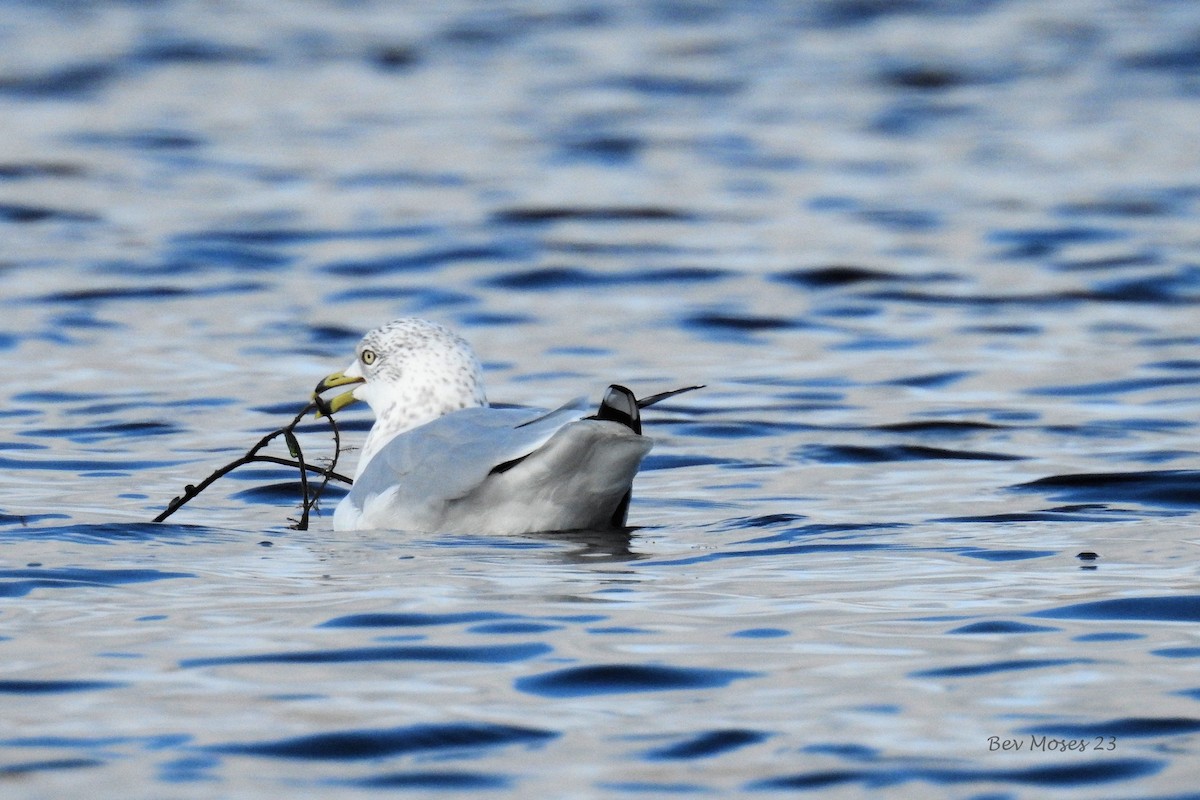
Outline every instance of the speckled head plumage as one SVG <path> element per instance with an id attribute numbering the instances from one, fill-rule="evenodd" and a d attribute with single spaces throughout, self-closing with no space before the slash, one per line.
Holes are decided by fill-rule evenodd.
<path id="1" fill-rule="evenodd" d="M 380 447 L 395 436 L 455 410 L 486 405 L 482 368 L 470 344 L 442 325 L 418 318 L 396 319 L 367 333 L 357 345 L 355 361 L 341 372 L 327 377 L 318 387 L 318 391 L 337 385 L 356 384 L 350 395 L 367 403 L 375 413 L 376 420 L 364 444 L 358 466 L 359 474 Z M 349 402 L 349 396 L 339 406 Z"/>

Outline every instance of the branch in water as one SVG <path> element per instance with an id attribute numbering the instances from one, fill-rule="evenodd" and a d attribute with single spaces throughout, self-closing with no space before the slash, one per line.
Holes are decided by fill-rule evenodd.
<path id="1" fill-rule="evenodd" d="M 219 468 L 198 484 L 185 486 L 183 494 L 175 498 L 153 521 L 161 523 L 223 476 L 244 465 L 257 462 L 267 462 L 298 468 L 303 499 L 301 517 L 293 527 L 298 530 L 307 530 L 310 513 L 317 505 L 321 496 L 331 479 L 352 485 L 351 479 L 335 471 L 341 448 L 339 430 L 324 400 L 318 397 L 303 408 L 287 425 L 264 436 L 241 457 Z M 327 468 L 306 463 L 295 429 L 302 419 L 312 411 L 316 411 L 329 422 L 334 438 L 334 454 Z M 258 453 L 279 436 L 284 437 L 293 460 Z M 310 489 L 308 472 L 319 474 L 323 477 L 314 489 Z"/>

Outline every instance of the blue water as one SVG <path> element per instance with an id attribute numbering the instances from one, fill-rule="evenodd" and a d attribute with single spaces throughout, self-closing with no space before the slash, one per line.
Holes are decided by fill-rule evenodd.
<path id="1" fill-rule="evenodd" d="M 390 793 L 532 797 L 752 795 L 1193 798 L 1200 764 L 1198 549 L 1200 376 L 1200 148 L 1194 147 L 1200 100 L 1200 12 L 1193 3 L 1030 2 L 581 3 L 204 5 L 182 3 L 0 4 L 0 354 L 6 367 L 0 428 L 0 791 L 6 797 L 320 797 Z M 173 497 L 295 415 L 320 377 L 345 365 L 362 331 L 408 313 L 449 323 L 478 347 L 494 402 L 551 405 L 619 380 L 642 395 L 699 382 L 708 387 L 648 410 L 645 430 L 658 441 L 636 486 L 628 531 L 519 536 L 332 532 L 329 499 L 308 530 L 293 530 L 300 488 L 293 471 L 261 465 L 232 473 L 163 525 L 149 522 Z M 326 426 L 301 426 L 307 458 L 330 455 Z M 370 424 L 363 411 L 347 410 L 341 432 L 353 446 Z"/>

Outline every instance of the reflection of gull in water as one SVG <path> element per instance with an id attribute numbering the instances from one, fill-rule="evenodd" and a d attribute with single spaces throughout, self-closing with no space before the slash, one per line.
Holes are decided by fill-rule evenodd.
<path id="1" fill-rule="evenodd" d="M 335 508 L 334 529 L 391 529 L 496 533 L 615 528 L 624 525 L 633 477 L 653 441 L 641 435 L 640 409 L 692 387 L 637 400 L 629 390 L 613 384 L 595 414 L 579 399 L 552 411 L 522 408 L 493 408 L 486 404 L 480 364 L 468 343 L 441 325 L 418 319 L 399 319 L 368 333 L 359 344 L 355 361 L 343 371 L 324 378 L 316 388 L 317 395 L 335 386 L 355 384 L 353 389 L 328 401 L 332 413 L 359 398 L 369 404 L 377 417 L 361 452 L 353 487 Z"/>

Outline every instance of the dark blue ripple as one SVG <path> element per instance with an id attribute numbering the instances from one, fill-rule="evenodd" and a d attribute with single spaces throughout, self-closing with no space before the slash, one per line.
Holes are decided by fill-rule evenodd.
<path id="1" fill-rule="evenodd" d="M 1100 216 L 1132 219 L 1173 215 L 1184 211 L 1186 194 L 1169 190 L 1152 190 L 1138 193 L 1121 193 L 1115 196 L 1092 200 L 1062 204 L 1056 210 L 1058 214 L 1069 216 Z"/>
<path id="2" fill-rule="evenodd" d="M 659 74 L 636 74 L 613 80 L 612 84 L 617 88 L 626 89 L 643 95 L 711 99 L 723 98 L 737 94 L 743 89 L 744 81 L 720 78 L 707 79 Z"/>
<path id="3" fill-rule="evenodd" d="M 887 773 L 875 772 L 867 770 L 819 770 L 815 771 L 765 779 L 750 783 L 746 788 L 750 790 L 784 791 L 814 791 L 849 783 L 861 782 L 874 788 L 898 782 L 899 778 L 889 778 Z"/>
<path id="4" fill-rule="evenodd" d="M 1055 253 L 1066 245 L 1107 242 L 1122 238 L 1127 235 L 1114 229 L 1083 226 L 1067 226 L 1056 228 L 1038 228 L 996 231 L 987 238 L 991 241 L 1007 247 L 1000 257 L 1012 259 L 1028 259 L 1043 258 Z"/>
<path id="5" fill-rule="evenodd" d="M 142 583 L 165 579 L 195 577 L 193 573 L 167 572 L 149 569 L 110 569 L 64 568 L 56 569 L 26 568 L 0 570 L 0 597 L 21 597 L 38 588 L 108 587 L 136 583 Z"/>
<path id="6" fill-rule="evenodd" d="M 744 629 L 730 634 L 731 637 L 738 638 L 761 639 L 783 638 L 791 635 L 790 631 L 786 629 L 767 627 Z"/>
<path id="7" fill-rule="evenodd" d="M 732 670 L 688 668 L 654 665 L 634 665 L 612 664 L 569 668 L 518 679 L 514 685 L 521 691 L 547 697 L 573 697 L 606 694 L 721 688 L 736 680 L 753 677 L 759 673 Z"/>
<path id="8" fill-rule="evenodd" d="M 873 351 L 911 349 L 925 344 L 928 340 L 898 338 L 887 336 L 868 335 L 842 342 L 831 346 L 831 350 L 856 351 L 862 352 Z"/>
<path id="9" fill-rule="evenodd" d="M 462 174 L 451 171 L 440 172 L 434 171 L 396 169 L 369 169 L 362 171 L 355 171 L 339 176 L 336 180 L 336 186 L 343 188 L 392 188 L 399 187 L 446 188 L 466 186 L 467 182 Z M 425 226 L 426 231 L 435 231 L 435 226 Z"/>
<path id="10" fill-rule="evenodd" d="M 181 428 L 173 423 L 150 421 L 116 423 L 64 428 L 31 428 L 21 431 L 21 435 L 35 437 L 62 438 L 81 443 L 89 443 L 119 438 L 170 435 L 180 432 Z"/>
<path id="11" fill-rule="evenodd" d="M 1121 279 L 1099 282 L 1091 287 L 1091 294 L 1098 299 L 1116 302 L 1166 304 L 1193 304 L 1200 299 L 1200 271 L 1193 269 L 1181 269 L 1181 270 Z"/>
<path id="12" fill-rule="evenodd" d="M 980 85 L 1000 81 L 1012 77 L 1000 71 L 993 73 L 983 71 L 976 67 L 950 64 L 940 61 L 929 61 L 916 60 L 888 63 L 879 72 L 877 79 L 883 86 L 895 89 L 929 92 L 937 92 L 966 85 Z"/>
<path id="13" fill-rule="evenodd" d="M 589 160 L 608 165 L 613 165 L 630 163 L 640 154 L 646 143 L 644 139 L 631 135 L 598 133 L 599 134 L 573 134 L 564 136 L 560 144 L 562 154 L 565 159 Z"/>
<path id="14" fill-rule="evenodd" d="M 533 322 L 537 319 L 534 315 L 509 313 L 485 312 L 461 313 L 458 318 L 464 327 L 480 327 L 525 325 Z"/>
<path id="15" fill-rule="evenodd" d="M 956 678 L 973 677 L 1004 672 L 1020 671 L 1070 665 L 1095 663 L 1092 659 L 1078 658 L 1076 659 L 1015 659 L 967 665 L 961 665 L 917 671 L 909 673 L 910 677 L 919 678 Z"/>
<path id="16" fill-rule="evenodd" d="M 1045 430 L 1055 434 L 1093 438 L 1127 438 L 1130 434 L 1144 432 L 1149 433 L 1166 434 L 1191 428 L 1193 424 L 1186 421 L 1157 418 L 1136 418 L 1130 417 L 1117 420 L 1094 420 L 1090 422 L 1070 425 L 1054 425 L 1046 426 Z"/>
<path id="17" fill-rule="evenodd" d="M 1146 368 L 1185 371 L 1193 371 L 1200 370 L 1200 359 L 1170 359 L 1162 361 L 1158 361 L 1145 364 Z"/>
<path id="18" fill-rule="evenodd" d="M 588 270 L 574 267 L 548 267 L 505 273 L 479 281 L 482 286 L 523 291 L 543 291 L 629 285 L 710 282 L 727 276 L 725 271 L 711 268 L 685 267 L 634 270 L 617 272 Z"/>
<path id="19" fill-rule="evenodd" d="M 924 374 L 900 378 L 885 382 L 885 385 L 894 385 L 915 388 L 929 389 L 942 388 L 949 386 L 975 374 L 973 371 L 958 370 L 960 371 L 949 371 Z"/>
<path id="20" fill-rule="evenodd" d="M 66 162 L 48 161 L 33 161 L 29 162 L 12 162 L 0 163 L 0 180 L 21 180 L 48 177 L 79 177 L 85 175 L 86 171 L 83 167 Z"/>
<path id="21" fill-rule="evenodd" d="M 802 752 L 834 756 L 847 761 L 860 762 L 868 762 L 878 760 L 882 757 L 878 749 L 863 744 L 842 742 L 823 742 L 802 747 Z M 882 713 L 896 713 L 893 707 L 883 707 Z"/>
<path id="22" fill-rule="evenodd" d="M 777 280 L 809 289 L 836 289 L 864 283 L 921 283 L 955 281 L 958 277 L 950 273 L 927 273 L 911 274 L 886 271 L 850 265 L 833 265 L 823 267 L 809 268 L 786 271 L 773 276 Z"/>
<path id="23" fill-rule="evenodd" d="M 1200 731 L 1200 719 L 1181 717 L 1160 718 L 1146 717 L 1127 717 L 1092 723 L 1074 724 L 1055 724 L 1041 725 L 1025 729 L 1021 732 L 1053 737 L 1092 739 L 1098 737 L 1114 737 L 1118 739 L 1187 735 Z"/>
<path id="24" fill-rule="evenodd" d="M 971 547 L 954 550 L 964 556 L 992 562 L 1005 562 L 1037 559 L 1058 555 L 1058 551 L 1050 550 L 1004 549 L 995 549 Z"/>
<path id="25" fill-rule="evenodd" d="M 45 71 L 20 75 L 9 75 L 0 77 L 0 94 L 12 95 L 24 99 L 44 99 L 75 100 L 84 99 L 103 89 L 120 74 L 117 62 L 111 60 L 82 62 L 53 68 Z"/>
<path id="26" fill-rule="evenodd" d="M 890 549 L 892 545 L 881 543 L 837 543 L 833 544 L 806 544 L 712 552 L 694 556 L 687 556 L 675 559 L 642 562 L 643 566 L 687 566 L 700 563 L 706 563 L 733 558 L 758 557 L 776 558 L 787 556 L 831 552 L 846 553 Z M 772 538 L 761 541 L 788 541 L 788 538 Z"/>
<path id="27" fill-rule="evenodd" d="M 946 523 L 971 523 L 992 524 L 1038 522 L 1065 522 L 1102 521 L 1107 518 L 1097 513 L 1089 514 L 1067 513 L 1055 510 L 1031 512 L 1009 512 L 986 515 L 969 515 L 931 519 L 931 522 Z M 1053 555 L 1050 551 L 1043 555 Z"/>
<path id="28" fill-rule="evenodd" d="M 83 749 L 107 749 L 127 745 L 135 745 L 147 751 L 166 750 L 183 746 L 190 742 L 192 737 L 188 734 L 165 733 L 156 735 L 140 736 L 103 736 L 81 737 L 55 736 L 29 736 L 0 740 L 0 745 L 5 747 Z"/>
<path id="29" fill-rule="evenodd" d="M 1178 45 L 1140 51 L 1127 56 L 1123 60 L 1123 65 L 1133 69 L 1179 74 L 1183 76 L 1200 74 L 1200 45 L 1190 38 L 1189 40 Z"/>
<path id="30" fill-rule="evenodd" d="M 1088 258 L 1065 259 L 1055 263 L 1055 268 L 1064 271 L 1092 271 L 1122 269 L 1137 267 L 1153 266 L 1161 263 L 1160 257 L 1153 253 L 1142 252 L 1123 255 Z"/>
<path id="31" fill-rule="evenodd" d="M 263 64 L 270 60 L 266 53 L 251 47 L 227 44 L 205 39 L 183 37 L 178 35 L 158 33 L 129 54 L 131 62 L 142 62 L 149 65 L 172 64 Z"/>
<path id="32" fill-rule="evenodd" d="M 112 523 L 60 525 L 36 528 L 36 535 L 40 540 L 68 541 L 92 544 L 119 541 L 146 542 L 160 542 L 201 537 L 210 539 L 220 533 L 204 526 L 146 522 L 142 523 Z M 66 518 L 66 515 L 42 515 L 14 520 L 26 524 L 44 519 Z M 190 574 L 175 573 L 163 573 L 158 577 L 194 577 Z M 28 531 L 12 531 L 11 536 L 29 536 Z M 0 524 L 11 524 L 10 520 L 0 514 Z M 61 580 L 62 576 L 54 576 L 54 580 Z M 39 574 L 46 574 L 46 570 L 39 570 Z"/>
<path id="33" fill-rule="evenodd" d="M 502 775 L 458 771 L 417 771 L 379 774 L 360 779 L 334 782 L 336 785 L 369 789 L 389 789 L 420 790 L 446 792 L 451 791 L 464 792 L 497 790 L 510 788 L 513 782 L 510 777 Z"/>
<path id="34" fill-rule="evenodd" d="M 93 459 L 20 459 L 0 456 L 0 470 L 45 470 L 86 473 L 91 472 L 125 472 L 139 470 L 157 469 L 164 467 L 174 466 L 179 462 L 169 461 L 129 460 L 117 461 L 109 461 Z"/>
<path id="35" fill-rule="evenodd" d="M 1162 657 L 1187 659 L 1200 658 L 1200 647 L 1177 647 L 1173 648 L 1163 648 L 1150 651 L 1153 655 Z"/>
<path id="36" fill-rule="evenodd" d="M 1031 613 L 1026 616 L 1041 618 L 1097 620 L 1180 622 L 1200 623 L 1200 596 L 1190 595 L 1127 597 L 1073 604 Z"/>
<path id="37" fill-rule="evenodd" d="M 1097 632 L 1099 633 L 1085 634 L 1072 637 L 1072 641 L 1081 642 L 1103 642 L 1126 641 L 1136 640 L 1146 638 L 1145 634 L 1122 632 Z"/>
<path id="38" fill-rule="evenodd" d="M 643 758 L 653 761 L 662 760 L 693 760 L 713 757 L 764 741 L 771 735 L 760 731 L 740 729 L 720 729 L 700 733 L 680 742 L 643 753 Z"/>
<path id="39" fill-rule="evenodd" d="M 523 635 L 545 633 L 562 629 L 563 626 L 546 623 L 541 623 L 530 621 L 512 621 L 510 622 L 495 622 L 476 625 L 469 628 L 468 632 L 475 634 Z"/>
<path id="40" fill-rule="evenodd" d="M 874 209 L 863 209 L 858 212 L 858 218 L 883 229 L 905 232 L 927 232 L 939 228 L 942 224 L 940 216 L 934 212 L 917 209 L 889 208 L 878 208 Z"/>
<path id="41" fill-rule="evenodd" d="M 542 224 L 563 221 L 605 222 L 637 222 L 694 221 L 694 215 L 675 209 L 656 206 L 617 206 L 575 207 L 555 205 L 547 206 L 516 207 L 499 211 L 493 215 L 493 222 L 512 224 Z"/>
<path id="42" fill-rule="evenodd" d="M 971 434 L 981 431 L 989 431 L 1002 430 L 1005 426 L 993 423 L 953 420 L 929 420 L 894 423 L 875 426 L 875 430 L 896 433 L 928 434 L 940 436 L 963 435 Z"/>
<path id="43" fill-rule="evenodd" d="M 1020 784 L 1047 787 L 1072 787 L 1131 780 L 1156 774 L 1165 768 L 1167 761 L 1128 758 L 1003 769 L 952 769 L 917 766 L 868 769 L 825 770 L 771 778 L 750 783 L 746 788 L 753 790 L 812 790 L 850 783 L 859 783 L 870 789 L 879 789 L 916 781 L 938 785 L 972 783 Z"/>
<path id="44" fill-rule="evenodd" d="M 897 530 L 908 526 L 902 523 L 834 523 L 788 524 L 792 522 L 798 523 L 804 518 L 796 517 L 789 519 L 792 515 L 774 514 L 759 518 L 734 518 L 726 521 L 722 526 L 732 530 L 743 530 L 787 526 L 773 534 L 748 539 L 738 543 L 745 545 L 790 542 L 815 536 L 834 534 L 851 534 L 860 532 Z"/>
<path id="45" fill-rule="evenodd" d="M 179 244 L 215 242 L 223 243 L 253 244 L 270 246 L 291 245 L 335 241 L 368 241 L 412 238 L 434 233 L 437 229 L 426 225 L 401 225 L 375 228 L 327 229 L 299 228 L 256 228 L 241 230 L 226 230 L 218 229 L 182 234 L 172 237 L 171 242 Z"/>
<path id="46" fill-rule="evenodd" d="M 98 759 L 86 758 L 63 758 L 24 762 L 5 765 L 0 765 L 0 778 L 12 778 L 25 776 L 40 772 L 58 772 L 64 770 L 103 766 L 107 763 Z"/>
<path id="47" fill-rule="evenodd" d="M 805 460 L 836 464 L 855 464 L 934 460 L 1023 461 L 1024 456 L 978 451 L 964 451 L 918 445 L 863 446 L 843 445 L 809 445 L 800 449 L 797 455 Z"/>
<path id="48" fill-rule="evenodd" d="M 355 328 L 343 325 L 330 324 L 318 325 L 308 326 L 304 329 L 313 343 L 343 346 L 356 344 L 363 333 Z"/>
<path id="49" fill-rule="evenodd" d="M 292 759 L 339 761 L 369 759 L 412 753 L 491 748 L 512 745 L 532 745 L 542 743 L 558 736 L 555 732 L 531 728 L 480 723 L 427 724 L 385 729 L 369 729 L 317 734 L 264 742 L 216 744 L 203 747 L 205 751 L 223 754 Z"/>
<path id="50" fill-rule="evenodd" d="M 1090 302 L 1121 303 L 1166 303 L 1193 304 L 1200 300 L 1200 287 L 1197 280 L 1190 274 L 1182 277 L 1175 275 L 1154 276 L 1134 281 L 1098 285 L 1088 290 L 1068 290 L 1059 292 L 1012 294 L 958 294 L 892 289 L 883 289 L 866 293 L 860 298 L 879 302 L 990 308 L 1051 308 L 1077 305 Z M 1039 329 L 1026 327 L 1006 328 L 1002 326 L 997 331 L 1015 333 L 1037 333 Z M 1042 393 L 1036 390 L 1031 393 Z"/>
<path id="51" fill-rule="evenodd" d="M 328 299 L 333 302 L 349 302 L 359 300 L 375 300 L 382 296 L 388 296 L 405 301 L 405 307 L 417 312 L 456 306 L 465 306 L 475 302 L 476 298 L 471 294 L 426 286 L 399 288 L 388 286 L 373 286 L 356 280 L 351 288 L 328 295 Z M 361 335 L 361 331 L 356 333 L 355 340 Z"/>
<path id="52" fill-rule="evenodd" d="M 109 132 L 87 131 L 71 136 L 72 141 L 89 146 L 122 150 L 126 149 L 141 152 L 176 152 L 196 149 L 206 144 L 205 139 L 181 129 L 159 128 L 147 128 L 115 131 Z"/>
<path id="53" fill-rule="evenodd" d="M 1200 471 L 1182 470 L 1115 473 L 1089 473 L 1052 476 L 1013 486 L 1013 490 L 1043 492 L 1054 498 L 1076 502 L 1132 502 L 1157 506 L 1200 508 Z"/>
<path id="54" fill-rule="evenodd" d="M 179 665 L 184 668 L 250 664 L 316 664 L 391 661 L 405 662 L 409 661 L 465 663 L 506 663 L 526 660 L 552 652 L 552 647 L 539 642 L 507 645 L 473 646 L 446 646 L 422 645 L 366 647 L 257 654 L 241 656 L 207 657 L 181 660 Z"/>
<path id="55" fill-rule="evenodd" d="M 836 265 L 824 267 L 792 270 L 777 274 L 774 279 L 811 289 L 819 289 L 838 288 L 866 282 L 901 282 L 909 280 L 902 274 L 848 265 Z"/>
<path id="56" fill-rule="evenodd" d="M 962 119 L 969 116 L 971 108 L 964 104 L 932 99 L 926 96 L 907 96 L 891 104 L 874 117 L 869 126 L 872 132 L 887 136 L 902 137 L 911 137 L 923 134 L 941 123 Z"/>
<path id="57" fill-rule="evenodd" d="M 951 634 L 1018 634 L 1052 632 L 1060 630 L 1059 628 L 1040 626 L 1004 620 L 990 620 L 964 625 L 947 632 Z"/>
<path id="58" fill-rule="evenodd" d="M 195 274 L 204 269 L 225 269 L 240 272 L 253 271 L 257 272 L 275 270 L 290 266 L 295 260 L 293 256 L 260 246 L 220 242 L 192 243 L 175 251 L 163 262 L 133 269 L 148 274 Z M 131 266 L 120 263 L 114 271 L 128 274 Z"/>
<path id="59" fill-rule="evenodd" d="M 776 172 L 783 171 L 792 171 L 802 168 L 806 165 L 806 161 L 793 152 L 781 152 L 768 147 L 749 136 L 734 134 L 701 137 L 697 143 L 708 160 L 720 166 L 736 171 L 759 170 Z"/>
<path id="60" fill-rule="evenodd" d="M 92 222 L 100 219 L 93 214 L 56 208 L 47 206 L 9 203 L 0 203 L 0 222 L 21 223 L 36 223 L 48 221 L 67 222 Z"/>
<path id="61" fill-rule="evenodd" d="M 1177 386 L 1192 386 L 1200 384 L 1200 377 L 1189 376 L 1183 377 L 1154 376 L 1152 377 L 1125 379 L 1086 384 L 1051 386 L 1039 387 L 1027 390 L 1027 394 L 1038 396 L 1071 397 L 1094 397 L 1144 391 Z"/>
<path id="62" fill-rule="evenodd" d="M 735 529 L 758 528 L 770 528 L 798 523 L 805 519 L 803 515 L 791 513 L 772 513 L 756 516 L 735 518 L 727 521 L 730 527 Z M 859 526 L 846 526 L 814 525 L 815 532 L 822 532 L 834 529 L 838 530 L 853 529 Z"/>
<path id="63" fill-rule="evenodd" d="M 730 334 L 745 334 L 794 329 L 808 327 L 808 323 L 794 318 L 758 315 L 746 313 L 735 313 L 728 311 L 706 311 L 688 315 L 679 322 L 683 328 L 724 337 Z"/>
<path id="64" fill-rule="evenodd" d="M 830 28 L 841 28 L 871 24 L 890 17 L 922 17 L 933 18 L 948 14 L 956 16 L 984 14 L 998 4 L 999 0 L 988 0 L 967 4 L 945 0 L 825 0 L 825 2 L 814 4 L 809 12 L 816 24 Z"/>
<path id="65" fill-rule="evenodd" d="M 218 296 L 228 294 L 243 294 L 259 292 L 267 288 L 266 284 L 251 282 L 237 282 L 228 284 L 206 287 L 192 288 L 170 285 L 144 285 L 121 287 L 106 287 L 69 290 L 51 293 L 37 299 L 43 302 L 58 303 L 92 302 L 116 300 L 152 301 L 171 298 Z"/>
<path id="66" fill-rule="evenodd" d="M 673 429 L 676 434 L 690 438 L 738 439 L 761 437 L 776 437 L 790 432 L 809 429 L 801 423 L 783 422 L 771 422 L 752 420 L 737 421 L 698 423 L 682 423 L 674 425 Z"/>
<path id="67" fill-rule="evenodd" d="M 33 695 L 66 693 L 120 688 L 129 685 L 121 682 L 86 680 L 34 680 L 0 680 L 0 694 Z"/>
<path id="68" fill-rule="evenodd" d="M 194 784 L 213 779 L 212 771 L 220 766 L 220 759 L 214 755 L 203 754 L 199 755 L 189 755 L 168 759 L 159 763 L 158 768 L 158 780 L 170 784 L 190 783 Z"/>
<path id="69" fill-rule="evenodd" d="M 491 287 L 525 291 L 541 291 L 559 289 L 567 289 L 592 286 L 602 282 L 601 277 L 596 273 L 578 268 L 554 267 L 508 273 L 484 280 L 483 284 Z"/>
<path id="70" fill-rule="evenodd" d="M 711 792 L 710 788 L 700 784 L 681 782 L 670 783 L 658 781 L 606 781 L 595 784 L 597 788 L 611 793 L 630 794 L 649 796 L 657 796 L 691 794 L 706 794 Z"/>

